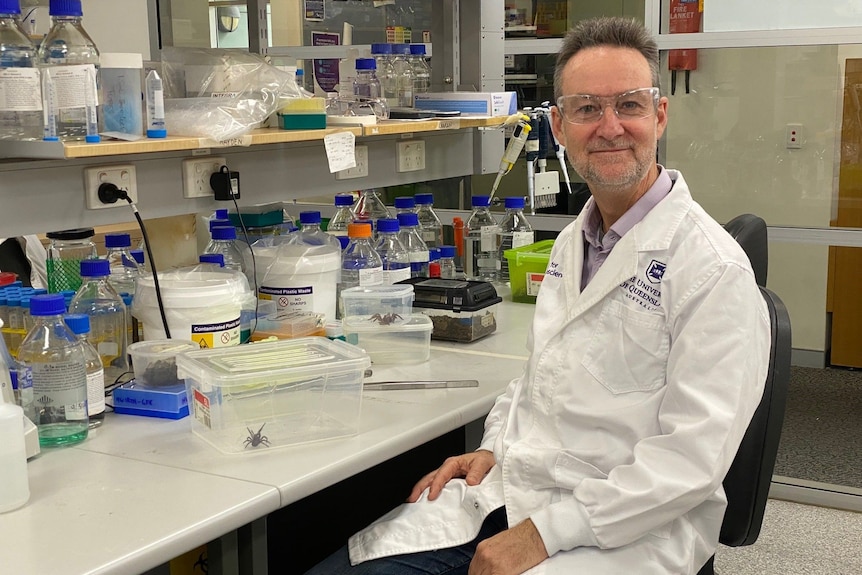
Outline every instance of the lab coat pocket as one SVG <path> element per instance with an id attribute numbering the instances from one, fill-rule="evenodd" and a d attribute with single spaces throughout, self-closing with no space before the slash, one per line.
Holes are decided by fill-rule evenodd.
<path id="1" fill-rule="evenodd" d="M 662 312 L 650 313 L 629 308 L 622 301 L 608 300 L 604 305 L 597 327 L 582 361 L 583 366 L 612 394 L 653 391 L 663 386 L 665 382 L 669 345 L 669 335 Z"/>
<path id="2" fill-rule="evenodd" d="M 597 479 L 607 479 L 607 474 L 593 465 L 565 451 L 561 451 L 558 455 L 555 462 L 554 473 L 555 487 L 573 491 L 583 480 L 588 478 Z"/>

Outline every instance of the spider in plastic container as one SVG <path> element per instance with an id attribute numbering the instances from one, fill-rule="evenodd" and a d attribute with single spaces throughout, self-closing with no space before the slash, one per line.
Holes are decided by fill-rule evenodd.
<path id="1" fill-rule="evenodd" d="M 393 313 L 388 313 L 381 316 L 379 313 L 374 313 L 370 318 L 371 321 L 374 321 L 381 325 L 390 325 L 394 323 L 398 319 L 404 319 L 399 314 Z"/>
<path id="2" fill-rule="evenodd" d="M 268 439 L 266 435 L 262 435 L 262 430 L 266 423 L 264 423 L 257 432 L 253 432 L 250 428 L 247 428 L 249 435 L 244 442 L 244 447 L 256 447 L 262 444 L 267 447 L 271 446 Z"/>

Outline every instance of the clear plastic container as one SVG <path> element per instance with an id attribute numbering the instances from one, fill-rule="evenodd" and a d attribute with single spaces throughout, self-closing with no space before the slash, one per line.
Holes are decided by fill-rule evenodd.
<path id="1" fill-rule="evenodd" d="M 65 316 L 65 321 L 70 330 L 75 334 L 83 349 L 86 365 L 87 387 L 89 428 L 93 429 L 101 426 L 105 418 L 105 384 L 104 369 L 98 352 L 88 339 L 90 331 L 90 323 L 89 316 L 85 314 L 70 314 Z"/>
<path id="2" fill-rule="evenodd" d="M 46 233 L 47 237 L 50 241 L 47 251 L 47 259 L 46 263 L 49 292 L 54 293 L 67 290 L 77 290 L 81 285 L 80 264 L 82 260 L 98 258 L 96 245 L 92 240 L 95 234 L 93 228 L 79 228 Z"/>
<path id="3" fill-rule="evenodd" d="M 347 236 L 347 228 L 348 224 L 352 223 L 354 217 L 352 209 L 355 200 L 352 194 L 337 194 L 334 199 L 334 203 L 336 207 L 336 212 L 329 221 L 327 227 L 326 232 L 336 236 Z"/>
<path id="4" fill-rule="evenodd" d="M 355 322 L 348 318 L 343 319 L 343 329 L 347 341 L 364 349 L 374 364 L 410 364 L 426 362 L 430 357 L 430 342 L 433 326 L 431 319 L 422 314 L 407 315 L 407 322 L 386 325 L 372 324 L 363 321 Z"/>
<path id="5" fill-rule="evenodd" d="M 94 259 L 81 261 L 82 286 L 78 289 L 69 306 L 69 314 L 87 314 L 90 318 L 90 331 L 89 340 L 98 351 L 105 371 L 105 380 L 108 385 L 114 384 L 128 371 L 127 346 L 126 308 L 122 298 L 109 282 L 109 265 L 106 259 Z"/>
<path id="6" fill-rule="evenodd" d="M 443 235 L 443 225 L 433 208 L 433 194 L 429 193 L 415 194 L 415 199 L 422 238 L 429 248 L 441 246 L 444 242 Z"/>
<path id="7" fill-rule="evenodd" d="M 193 341 L 185 340 L 170 339 L 168 340 L 153 340 L 137 342 L 129 345 L 128 350 L 135 376 L 135 381 L 137 385 L 149 388 L 161 388 L 179 385 L 185 383 L 177 376 L 176 357 L 180 353 L 200 349 L 199 345 Z"/>
<path id="8" fill-rule="evenodd" d="M 392 285 L 411 276 L 409 253 L 399 237 L 400 227 L 396 219 L 378 219 L 378 236 L 375 248 L 381 258 L 383 265 L 384 285 Z"/>
<path id="9" fill-rule="evenodd" d="M 410 61 L 415 77 L 414 82 L 414 94 L 430 92 L 431 83 L 431 70 L 430 66 L 426 60 L 426 49 L 424 44 L 410 44 L 409 47 L 411 56 Z"/>
<path id="10" fill-rule="evenodd" d="M 343 300 L 344 308 L 343 320 L 350 319 L 354 324 L 383 325 L 392 325 L 407 322 L 411 313 L 414 297 L 413 285 L 395 285 L 354 287 L 343 290 L 341 295 Z"/>
<path id="11" fill-rule="evenodd" d="M 46 72 L 52 77 L 56 93 L 65 95 L 64 108 L 56 110 L 55 136 L 65 140 L 83 140 L 98 141 L 98 127 L 92 125 L 96 118 L 91 118 L 87 108 L 98 106 L 97 80 L 100 61 L 100 55 L 95 43 L 83 27 L 81 0 L 50 0 L 49 9 L 52 25 L 39 47 L 36 57 L 43 69 L 43 100 L 48 101 L 48 95 L 44 89 Z M 66 70 L 56 70 L 60 67 L 76 67 Z M 75 99 L 71 102 L 68 94 L 75 94 Z"/>
<path id="12" fill-rule="evenodd" d="M 490 211 L 490 196 L 472 196 L 472 203 L 473 210 L 465 225 L 464 252 L 464 272 L 468 280 L 473 280 L 494 282 L 498 281 L 500 265 L 498 244 L 499 240 L 499 226 Z"/>
<path id="13" fill-rule="evenodd" d="M 191 426 L 193 433 L 224 453 L 234 454 L 255 452 L 284 446 L 355 435 L 359 429 L 363 376 L 371 361 L 367 354 L 355 346 L 323 337 L 310 337 L 258 343 L 221 350 L 202 350 L 181 354 L 176 359 L 178 376 L 185 379 L 191 414 Z"/>
<path id="14" fill-rule="evenodd" d="M 523 197 L 506 197 L 505 202 L 505 214 L 499 226 L 500 238 L 499 242 L 500 282 L 510 282 L 510 273 L 508 261 L 504 256 L 504 251 L 532 244 L 536 239 L 531 225 L 527 220 L 523 212 L 525 202 Z"/>
<path id="15" fill-rule="evenodd" d="M 19 388 L 32 386 L 32 399 L 22 406 L 26 415 L 38 427 L 40 447 L 49 447 L 69 445 L 83 441 L 88 434 L 86 362 L 81 344 L 64 322 L 65 305 L 62 294 L 37 295 L 30 301 L 34 325 L 21 344 L 17 358 L 19 363 L 18 382 Z"/>
<path id="16" fill-rule="evenodd" d="M 109 281 L 118 293 L 134 294 L 135 288 L 135 282 L 140 272 L 140 267 L 130 252 L 131 244 L 130 234 L 105 234 L 106 258 L 109 262 L 110 270 Z"/>
<path id="17" fill-rule="evenodd" d="M 6 101 L 6 107 L 0 110 L 0 139 L 27 140 L 37 140 L 43 137 L 41 105 L 41 89 L 39 72 L 36 66 L 36 49 L 21 26 L 19 0 L 0 0 L 0 86 L 3 92 L 9 94 L 16 94 L 17 98 L 11 98 Z"/>

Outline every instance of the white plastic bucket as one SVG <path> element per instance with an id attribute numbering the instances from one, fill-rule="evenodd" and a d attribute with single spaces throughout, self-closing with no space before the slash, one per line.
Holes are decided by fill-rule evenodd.
<path id="1" fill-rule="evenodd" d="M 159 283 L 168 326 L 173 339 L 190 339 L 205 348 L 233 346 L 240 344 L 240 322 L 242 302 L 250 295 L 246 279 L 242 274 L 213 271 L 197 271 L 194 267 L 159 273 Z M 144 340 L 166 339 L 156 296 L 153 276 L 148 274 L 137 279 L 132 311 L 134 316 L 143 324 Z"/>
<path id="2" fill-rule="evenodd" d="M 335 320 L 338 280 L 341 264 L 341 252 L 327 245 L 311 246 L 300 243 L 293 244 L 287 243 L 280 246 L 253 248 L 258 264 L 258 297 L 262 300 L 271 300 L 276 302 L 278 312 L 287 311 L 300 311 L 324 314 L 326 321 Z"/>

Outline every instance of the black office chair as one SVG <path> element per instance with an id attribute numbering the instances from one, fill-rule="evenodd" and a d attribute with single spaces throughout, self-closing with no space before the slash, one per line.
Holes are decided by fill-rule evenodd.
<path id="1" fill-rule="evenodd" d="M 767 303 L 771 325 L 771 347 L 768 372 L 762 399 L 754 414 L 723 484 L 729 503 L 722 523 L 719 542 L 724 545 L 733 547 L 753 544 L 759 535 L 776 458 L 785 409 L 787 391 L 790 376 L 791 326 L 788 312 L 780 298 L 768 289 L 761 287 L 761 291 Z M 698 575 L 714 575 L 714 556 L 699 570 Z"/>
<path id="2" fill-rule="evenodd" d="M 757 284 L 762 287 L 766 286 L 768 266 L 768 250 L 767 229 L 765 221 L 761 218 L 752 214 L 743 214 L 734 218 L 725 224 L 724 228 L 741 246 L 748 256 L 752 266 Z"/>

